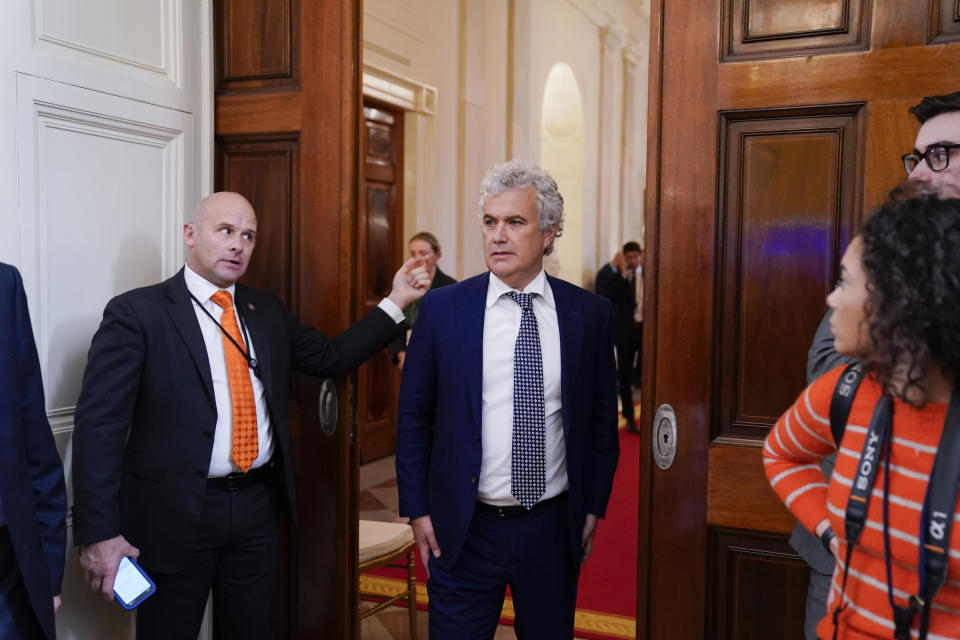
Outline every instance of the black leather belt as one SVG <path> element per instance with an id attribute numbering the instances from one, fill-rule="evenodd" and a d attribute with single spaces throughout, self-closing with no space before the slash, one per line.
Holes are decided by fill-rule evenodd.
<path id="1" fill-rule="evenodd" d="M 232 473 L 226 476 L 208 478 L 206 484 L 206 488 L 210 489 L 226 491 L 236 491 L 272 480 L 276 471 L 277 466 L 272 460 L 259 467 L 251 469 L 246 473 L 240 472 Z"/>
<path id="2" fill-rule="evenodd" d="M 501 518 L 507 519 L 521 517 L 528 514 L 533 511 L 560 501 L 562 499 L 566 499 L 568 492 L 564 492 L 546 500 L 536 503 L 529 511 L 524 507 L 519 505 L 507 506 L 500 506 L 492 505 L 478 501 L 476 506 L 482 510 L 494 513 Z"/>

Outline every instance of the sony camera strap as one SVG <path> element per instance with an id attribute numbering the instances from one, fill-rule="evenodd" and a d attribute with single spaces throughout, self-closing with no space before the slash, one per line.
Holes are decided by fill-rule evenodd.
<path id="1" fill-rule="evenodd" d="M 210 319 L 229 340 L 233 345 L 245 359 L 250 369 L 252 369 L 257 378 L 261 377 L 259 362 L 246 351 L 223 326 L 191 292 L 190 296 L 193 301 Z M 247 345 L 251 344 L 250 335 L 243 314 L 234 306 L 240 319 L 240 327 L 245 337 Z"/>
<path id="2" fill-rule="evenodd" d="M 894 616 L 896 640 L 910 640 L 910 630 L 914 616 L 922 612 L 919 634 L 920 640 L 926 639 L 929 622 L 930 603 L 946 579 L 950 535 L 960 482 L 960 389 L 954 388 L 927 488 L 920 520 L 918 554 L 919 592 L 909 597 L 907 607 L 896 606 L 893 597 L 889 535 L 889 470 L 893 438 L 892 433 L 893 403 L 889 396 L 883 394 L 876 404 L 852 484 L 845 517 L 847 548 L 839 603 L 833 614 L 835 639 L 839 614 L 847 606 L 843 600 L 853 549 L 865 525 L 869 501 L 875 481 L 881 454 L 884 460 L 883 531 L 888 597 Z"/>
<path id="3" fill-rule="evenodd" d="M 887 443 L 889 432 L 892 427 L 892 402 L 890 396 L 882 395 L 875 406 L 852 484 L 845 514 L 845 527 L 846 549 L 841 591 L 837 606 L 833 613 L 834 632 L 833 639 L 837 639 L 839 614 L 846 608 L 844 597 L 853 549 L 861 534 L 866 521 L 868 505 L 882 453 L 881 448 Z"/>
<path id="4" fill-rule="evenodd" d="M 952 393 L 927 492 L 921 517 L 922 526 L 919 537 L 920 561 L 918 565 L 919 571 L 920 597 L 923 601 L 923 612 L 920 628 L 920 640 L 926 638 L 929 622 L 930 603 L 946 580 L 951 532 L 960 484 L 960 388 L 954 387 Z"/>
<path id="5" fill-rule="evenodd" d="M 863 377 L 863 364 L 856 361 L 847 365 L 837 382 L 831 399 L 830 410 L 830 423 L 835 445 L 839 449 L 843 436 L 854 397 Z"/>

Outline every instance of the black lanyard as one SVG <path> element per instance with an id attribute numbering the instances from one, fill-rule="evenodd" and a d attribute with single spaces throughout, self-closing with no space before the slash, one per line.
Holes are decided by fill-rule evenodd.
<path id="1" fill-rule="evenodd" d="M 229 340 L 244 358 L 250 368 L 258 379 L 261 377 L 259 363 L 234 338 L 214 317 L 194 295 L 190 293 L 191 299 L 211 320 Z M 248 330 L 242 313 L 237 308 L 237 314 L 240 319 L 240 328 L 245 337 L 247 345 L 251 344 L 250 334 Z"/>
<path id="2" fill-rule="evenodd" d="M 946 579 L 950 536 L 960 479 L 960 388 L 954 388 L 928 484 L 921 515 L 918 548 L 919 559 L 918 564 L 919 592 L 909 597 L 907 608 L 894 604 L 891 574 L 891 559 L 889 539 L 889 481 L 890 455 L 893 443 L 892 428 L 893 404 L 890 396 L 882 395 L 875 406 L 853 481 L 845 515 L 846 557 L 839 604 L 833 614 L 835 639 L 839 614 L 847 606 L 843 601 L 853 548 L 862 533 L 881 455 L 884 459 L 883 531 L 888 597 L 894 616 L 896 640 L 910 640 L 910 628 L 915 614 L 922 612 L 919 634 L 920 640 L 926 639 L 929 622 L 930 603 Z"/>

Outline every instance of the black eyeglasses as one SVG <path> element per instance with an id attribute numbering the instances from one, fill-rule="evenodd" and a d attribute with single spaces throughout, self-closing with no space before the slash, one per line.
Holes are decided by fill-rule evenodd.
<path id="1" fill-rule="evenodd" d="M 950 153 L 953 149 L 960 148 L 960 144 L 936 144 L 927 148 L 925 152 L 921 154 L 916 151 L 913 151 L 902 156 L 904 167 L 908 175 L 924 160 L 932 171 L 937 172 L 945 170 L 949 164 Z"/>

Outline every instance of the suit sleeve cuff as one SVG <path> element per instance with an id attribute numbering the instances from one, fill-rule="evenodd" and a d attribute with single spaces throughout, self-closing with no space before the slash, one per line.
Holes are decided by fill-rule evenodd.
<path id="1" fill-rule="evenodd" d="M 392 301 L 387 298 L 383 298 L 378 304 L 378 307 L 386 313 L 398 324 L 404 320 L 404 315 L 402 310 Z"/>

